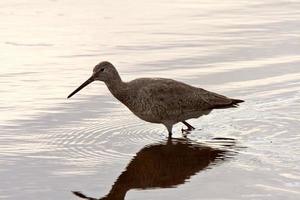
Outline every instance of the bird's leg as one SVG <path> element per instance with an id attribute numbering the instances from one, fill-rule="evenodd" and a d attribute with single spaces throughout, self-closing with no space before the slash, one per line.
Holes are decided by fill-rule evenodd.
<path id="1" fill-rule="evenodd" d="M 188 132 L 194 130 L 195 128 L 191 125 L 185 121 L 182 121 L 183 124 L 187 126 L 187 129 L 182 129 L 182 133 L 183 131 Z"/>
<path id="2" fill-rule="evenodd" d="M 173 125 L 171 124 L 172 125 L 168 124 L 164 124 L 166 127 L 168 131 L 168 137 L 171 138 L 172 138 L 172 129 Z"/>
<path id="3" fill-rule="evenodd" d="M 170 138 L 171 140 L 172 136 L 172 132 L 169 131 L 168 134 L 168 138 Z"/>

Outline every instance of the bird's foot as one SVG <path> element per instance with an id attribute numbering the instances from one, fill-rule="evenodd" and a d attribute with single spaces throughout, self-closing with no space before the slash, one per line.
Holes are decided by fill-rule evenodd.
<path id="1" fill-rule="evenodd" d="M 184 129 L 183 128 L 181 129 L 182 135 L 184 138 L 187 138 L 187 135 L 191 133 L 192 130 L 195 130 L 193 129 L 188 129 L 190 128 Z"/>
<path id="2" fill-rule="evenodd" d="M 183 127 L 181 130 L 183 137 L 186 138 L 187 136 L 188 135 L 192 133 L 190 132 L 194 130 L 197 129 L 191 126 L 189 126 L 189 127 L 185 129 Z M 200 130 L 202 129 L 198 129 L 196 130 Z"/>
<path id="3" fill-rule="evenodd" d="M 185 121 L 182 121 L 182 122 L 187 128 L 188 129 L 183 129 L 182 127 L 182 131 L 187 131 L 187 132 L 191 131 L 195 129 L 194 127 Z"/>
<path id="4" fill-rule="evenodd" d="M 181 129 L 182 133 L 185 132 L 189 134 L 191 131 L 195 130 L 195 128 L 191 126 L 185 129 L 183 128 Z"/>
<path id="5" fill-rule="evenodd" d="M 186 134 L 190 134 L 191 130 L 192 129 L 186 129 L 182 128 L 181 131 L 181 132 Z"/>

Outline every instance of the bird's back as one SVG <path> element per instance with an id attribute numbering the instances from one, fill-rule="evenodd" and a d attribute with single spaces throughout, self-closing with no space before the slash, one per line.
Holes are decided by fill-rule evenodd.
<path id="1" fill-rule="evenodd" d="M 161 123 L 164 121 L 171 121 L 176 122 L 192 118 L 198 117 L 204 114 L 208 114 L 211 109 L 229 106 L 233 103 L 233 100 L 224 96 L 199 88 L 194 87 L 181 82 L 170 79 L 158 78 L 142 78 L 140 79 L 136 79 L 128 83 L 129 91 L 131 91 L 130 99 L 127 106 L 131 110 L 139 117 L 147 121 L 157 123 Z"/>

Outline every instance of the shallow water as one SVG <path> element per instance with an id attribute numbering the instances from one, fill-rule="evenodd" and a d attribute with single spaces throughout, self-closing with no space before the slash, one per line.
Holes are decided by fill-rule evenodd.
<path id="1" fill-rule="evenodd" d="M 103 197 L 108 194 L 120 175 L 128 173 L 130 166 L 135 166 L 132 179 L 139 181 L 144 174 L 144 186 L 127 186 L 126 199 L 300 199 L 300 138 L 299 134 L 300 104 L 300 3 L 296 1 L 179 1 L 124 1 L 68 0 L 38 1 L 12 1 L 0 2 L 1 29 L 0 34 L 1 63 L 0 72 L 0 176 L 1 182 L 0 199 L 78 199 L 70 191 L 81 191 L 88 196 Z M 167 145 L 165 127 L 144 122 L 133 115 L 110 95 L 103 83 L 94 83 L 69 100 L 65 97 L 91 74 L 92 67 L 101 60 L 108 60 L 117 66 L 124 80 L 147 76 L 157 76 L 172 78 L 232 97 L 247 100 L 239 108 L 213 111 L 210 115 L 189 121 L 198 129 L 187 136 L 192 142 L 185 143 L 181 156 L 192 149 L 197 156 L 199 145 L 214 152 L 221 149 L 224 153 L 214 161 L 206 161 L 206 165 L 191 162 L 191 157 L 186 157 L 187 166 L 182 166 L 167 160 L 161 163 L 155 156 L 145 159 L 154 165 L 175 167 L 174 171 L 153 170 L 148 172 L 157 173 L 156 180 L 149 185 L 149 175 L 144 165 L 134 165 L 145 149 L 150 149 L 150 155 L 155 155 L 151 149 L 163 146 L 158 155 L 166 154 L 171 158 L 180 151 Z M 180 123 L 175 128 L 175 138 L 182 138 Z M 163 181 L 174 173 L 174 181 L 163 186 Z M 230 145 L 224 145 L 228 140 L 213 140 L 220 137 L 229 139 Z M 176 169 L 185 172 L 181 175 Z M 209 154 L 204 152 L 203 158 Z"/>

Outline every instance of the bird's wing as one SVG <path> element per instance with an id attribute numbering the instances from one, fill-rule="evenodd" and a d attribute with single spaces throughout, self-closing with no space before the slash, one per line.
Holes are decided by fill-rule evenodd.
<path id="1" fill-rule="evenodd" d="M 169 111 L 174 110 L 189 111 L 204 110 L 216 108 L 232 104 L 232 100 L 222 95 L 215 93 L 199 88 L 194 87 L 181 82 L 170 79 L 151 79 L 143 82 L 138 92 L 138 96 L 142 99 L 147 99 L 149 104 L 158 105 L 165 107 Z"/>
<path id="2" fill-rule="evenodd" d="M 198 92 L 198 88 L 193 87 L 184 83 L 169 79 L 156 79 L 144 83 L 140 88 L 138 92 L 138 98 L 147 105 L 152 108 L 160 109 L 161 112 L 166 112 L 170 114 L 174 112 L 179 113 L 191 111 L 195 111 L 204 108 L 209 108 L 210 104 L 208 103 L 208 99 L 202 98 L 200 93 Z"/>

